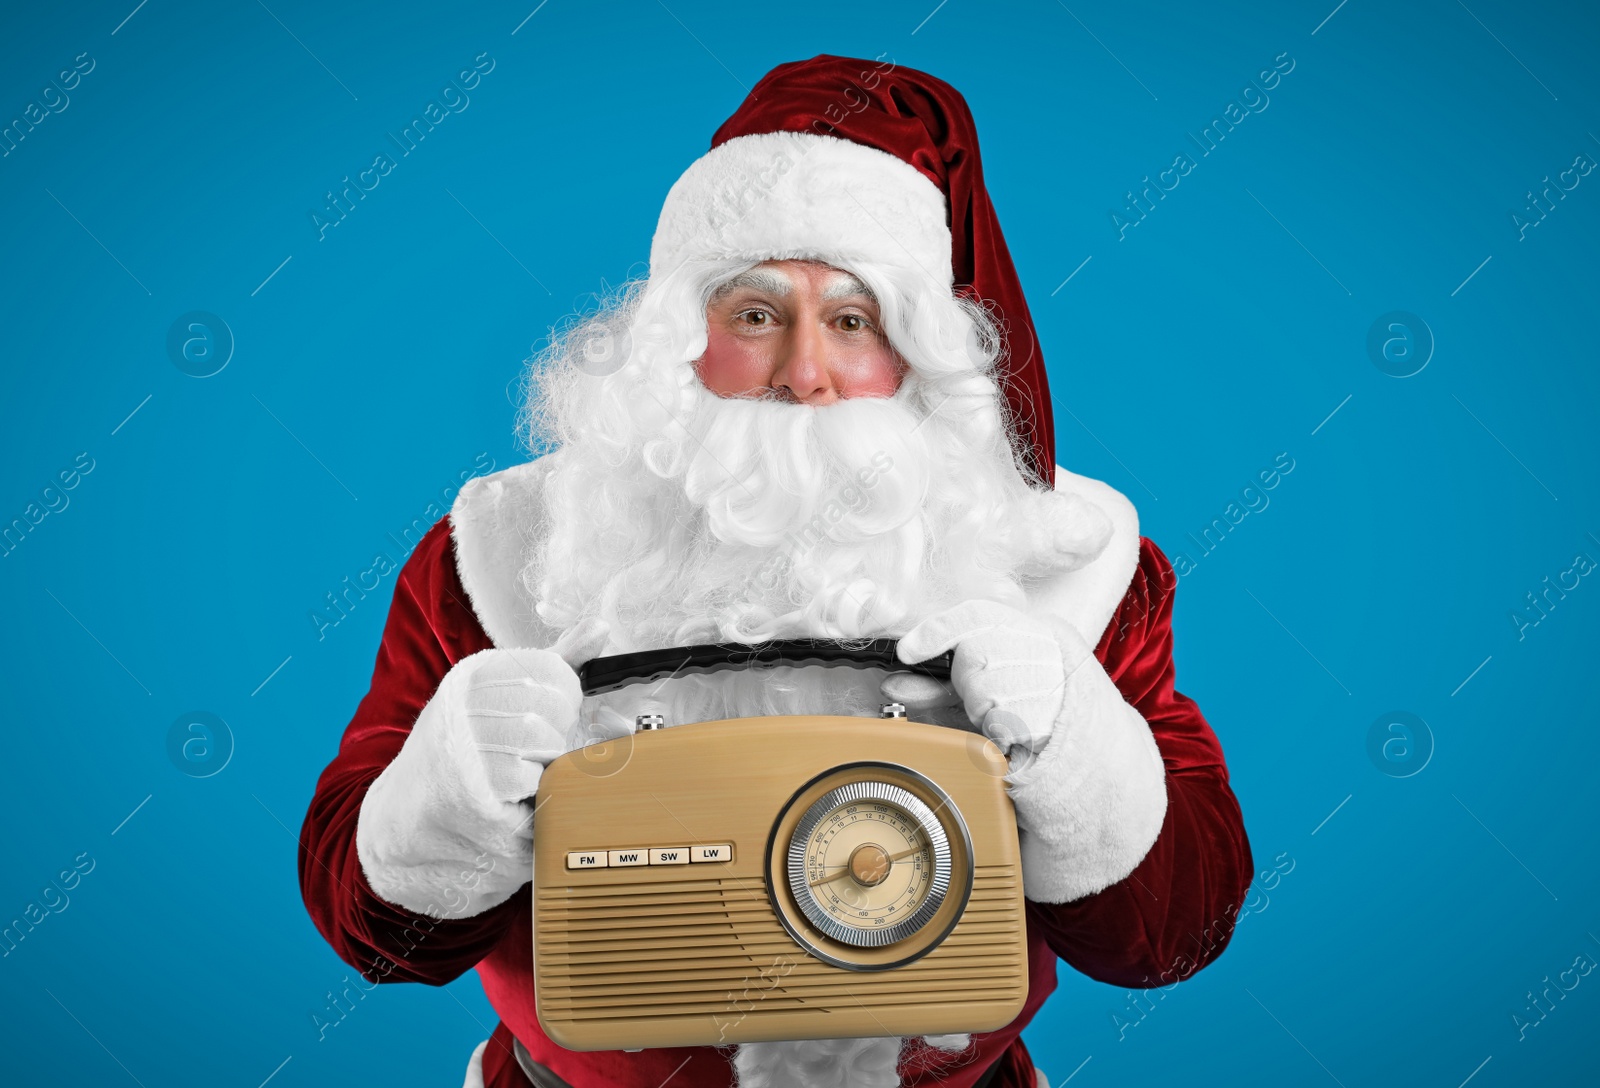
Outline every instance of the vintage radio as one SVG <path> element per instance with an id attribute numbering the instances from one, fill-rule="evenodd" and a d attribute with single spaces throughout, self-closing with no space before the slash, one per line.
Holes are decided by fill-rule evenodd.
<path id="1" fill-rule="evenodd" d="M 704 722 L 659 728 L 647 720 L 633 737 L 581 749 L 551 763 L 541 781 L 534 828 L 534 965 L 538 1017 L 550 1039 L 571 1050 L 625 1049 L 815 1038 L 935 1034 L 992 1030 L 1010 1022 L 1022 1009 L 1027 989 L 1024 907 L 1015 817 L 1004 788 L 1005 758 L 990 740 L 961 730 L 887 717 L 787 716 Z M 600 659 L 580 672 L 587 694 L 665 673 L 758 665 L 826 663 L 895 667 L 892 641 L 860 646 L 785 642 L 753 647 L 701 647 Z M 948 673 L 948 658 L 923 670 Z"/>

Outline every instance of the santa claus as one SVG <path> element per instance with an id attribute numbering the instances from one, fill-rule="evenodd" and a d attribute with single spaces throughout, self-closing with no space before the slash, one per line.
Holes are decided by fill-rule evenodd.
<path id="1" fill-rule="evenodd" d="M 1226 945 L 1253 862 L 1218 741 L 1194 703 L 1174 690 L 1171 615 L 1175 574 L 1121 493 L 1055 466 L 1047 376 L 1022 291 L 984 186 L 973 121 L 959 93 L 938 79 L 890 64 L 824 56 L 771 71 L 666 196 L 645 279 L 552 341 L 530 367 L 523 426 L 538 459 L 472 482 L 412 555 L 399 577 L 370 688 L 319 783 L 303 828 L 300 874 L 307 909 L 337 953 L 371 980 L 446 983 L 475 966 L 502 1023 L 472 1057 L 466 1083 L 493 1086 L 1027 1086 L 1040 1082 L 1019 1036 L 1055 986 L 1056 959 L 1116 987 L 1163 986 L 1198 971 Z M 532 827 L 542 768 L 564 752 L 631 731 L 636 714 L 659 710 L 673 723 L 780 713 L 875 714 L 885 698 L 908 704 L 918 718 L 981 730 L 1007 751 L 1028 905 L 1029 997 L 1021 1016 L 1000 1031 L 969 1036 L 811 1041 L 622 1052 L 568 1052 L 547 1039 L 536 1019 L 531 966 Z M 910 672 L 811 667 L 693 677 L 584 698 L 574 669 L 594 656 L 681 645 L 791 638 L 897 638 L 906 664 L 954 650 L 949 685 Z"/>

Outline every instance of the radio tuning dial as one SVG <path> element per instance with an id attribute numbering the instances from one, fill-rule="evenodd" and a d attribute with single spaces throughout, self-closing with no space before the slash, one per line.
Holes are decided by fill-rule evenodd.
<path id="1" fill-rule="evenodd" d="M 867 949 L 892 944 L 918 933 L 932 918 L 945 899 L 951 883 L 951 849 L 944 827 L 929 807 L 909 790 L 886 781 L 856 781 L 829 791 L 811 805 L 796 825 L 788 846 L 787 871 L 789 887 L 802 914 L 819 932 L 845 944 Z"/>

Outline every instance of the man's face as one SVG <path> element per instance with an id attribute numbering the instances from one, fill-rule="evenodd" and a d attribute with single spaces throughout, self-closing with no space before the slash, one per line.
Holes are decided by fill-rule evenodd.
<path id="1" fill-rule="evenodd" d="M 819 407 L 852 397 L 889 397 L 897 390 L 906 368 L 881 331 L 878 302 L 854 275 L 817 261 L 767 261 L 731 279 L 719 289 L 707 306 L 708 343 L 704 355 L 693 364 L 704 386 L 722 397 L 774 397 Z"/>

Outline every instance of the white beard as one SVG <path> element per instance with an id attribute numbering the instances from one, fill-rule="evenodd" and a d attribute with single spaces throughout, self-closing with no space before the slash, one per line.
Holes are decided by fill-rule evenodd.
<path id="1" fill-rule="evenodd" d="M 744 1044 L 739 1047 L 733 1062 L 739 1088 L 895 1088 L 899 1083 L 897 1064 L 903 1040 L 895 1037 Z"/>
<path id="2" fill-rule="evenodd" d="M 866 638 L 901 635 L 919 620 L 962 600 L 983 598 L 1023 607 L 1029 580 L 1072 568 L 1099 553 L 1110 526 L 1101 512 L 1073 498 L 1030 488 L 1018 474 L 998 418 L 986 435 L 973 436 L 975 405 L 944 402 L 930 414 L 918 379 L 910 375 L 894 398 L 855 398 L 825 407 L 719 398 L 695 382 L 677 393 L 682 413 L 641 422 L 645 436 L 626 452 L 600 441 L 560 448 L 546 486 L 547 536 L 523 573 L 545 623 L 561 631 L 592 615 L 604 619 L 612 631 L 607 653 L 718 641 L 751 642 L 784 637 Z"/>
<path id="3" fill-rule="evenodd" d="M 900 1084 L 897 1067 L 903 1051 L 920 1045 L 954 1054 L 969 1049 L 971 1039 L 969 1034 L 926 1036 L 918 1040 L 895 1038 L 868 1038 L 743 1044 L 733 1059 L 738 1088 L 895 1088 Z"/>
<path id="4" fill-rule="evenodd" d="M 978 317 L 947 296 L 928 295 L 902 306 L 869 268 L 854 268 L 885 302 L 891 339 L 912 368 L 892 398 L 857 398 L 824 407 L 718 398 L 703 387 L 687 363 L 704 351 L 703 292 L 680 283 L 657 285 L 555 341 L 535 365 L 524 423 L 532 442 L 559 442 L 544 489 L 544 523 L 528 528 L 535 543 L 522 576 L 544 624 L 557 633 L 595 616 L 609 625 L 605 654 L 718 641 L 749 642 L 785 637 L 896 638 L 924 618 L 963 600 L 990 599 L 1024 608 L 1030 583 L 1080 566 L 1098 556 L 1111 532 L 1105 513 L 1078 498 L 1032 488 L 1017 471 L 994 383 Z M 586 699 L 584 718 L 595 739 L 630 730 L 635 713 L 660 712 L 672 723 L 779 713 L 876 713 L 877 671 L 843 669 L 841 679 L 806 678 L 819 669 L 795 669 L 779 677 L 683 677 L 664 695 L 652 684 Z M 733 1059 L 741 1088 L 892 1088 L 903 1045 L 963 1051 L 968 1035 L 915 1039 L 877 1038 L 744 1044 Z M 625 343 L 627 361 L 601 375 L 583 362 L 586 342 Z"/>

